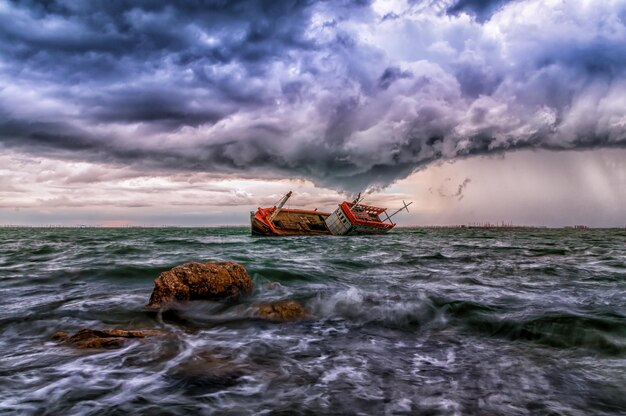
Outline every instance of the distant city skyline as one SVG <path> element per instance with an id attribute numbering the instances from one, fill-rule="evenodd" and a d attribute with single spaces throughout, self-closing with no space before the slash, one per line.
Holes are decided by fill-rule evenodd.
<path id="1" fill-rule="evenodd" d="M 20 225 L 246 225 L 250 209 L 271 205 L 287 191 L 294 190 L 293 205 L 330 210 L 339 202 L 367 189 L 370 201 L 394 208 L 406 200 L 415 201 L 410 212 L 397 216 L 399 225 L 444 225 L 505 221 L 521 225 L 619 227 L 626 226 L 626 3 L 622 1 L 524 0 L 325 1 L 141 2 L 17 2 L 0 0 L 0 223 Z"/>

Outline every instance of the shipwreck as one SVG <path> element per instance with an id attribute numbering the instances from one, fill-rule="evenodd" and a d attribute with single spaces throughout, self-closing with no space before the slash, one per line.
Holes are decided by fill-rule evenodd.
<path id="1" fill-rule="evenodd" d="M 360 194 L 352 202 L 346 201 L 339 204 L 336 210 L 331 213 L 322 212 L 317 210 L 294 209 L 284 208 L 284 206 L 292 195 L 290 190 L 274 207 L 264 208 L 259 207 L 256 212 L 251 212 L 251 235 L 267 236 L 320 235 L 352 235 L 385 234 L 395 227 L 392 217 L 408 207 L 412 202 L 407 203 L 403 202 L 403 207 L 390 214 L 387 213 L 387 208 L 361 204 L 363 199 Z"/>

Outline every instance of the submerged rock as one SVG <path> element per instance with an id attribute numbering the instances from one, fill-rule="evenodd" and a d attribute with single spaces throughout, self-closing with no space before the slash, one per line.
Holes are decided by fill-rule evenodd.
<path id="1" fill-rule="evenodd" d="M 143 338 L 152 336 L 163 335 L 163 332 L 154 330 L 126 330 L 118 329 L 98 330 L 85 328 L 80 330 L 75 334 L 71 336 L 68 333 L 60 331 L 52 335 L 52 339 L 70 344 L 78 348 L 118 348 L 124 346 L 122 345 L 130 339 Z"/>
<path id="2" fill-rule="evenodd" d="M 239 377 L 248 373 L 248 367 L 240 363 L 230 360 L 223 355 L 207 351 L 197 351 L 186 360 L 182 362 L 172 369 L 172 373 L 183 373 L 190 376 L 209 374 L 219 376 L 235 376 Z"/>
<path id="3" fill-rule="evenodd" d="M 174 386 L 183 385 L 187 394 L 198 395 L 202 395 L 236 385 L 240 378 L 250 373 L 250 370 L 248 366 L 230 360 L 224 356 L 206 351 L 195 351 L 189 358 L 168 371 L 167 378 L 173 382 Z"/>
<path id="4" fill-rule="evenodd" d="M 257 312 L 258 316 L 264 319 L 279 321 L 293 321 L 307 319 L 311 317 L 303 306 L 299 302 L 292 300 L 287 300 L 259 306 Z"/>
<path id="5" fill-rule="evenodd" d="M 69 334 L 67 332 L 59 331 L 55 333 L 54 333 L 51 338 L 54 340 L 59 341 L 64 341 L 68 339 L 69 338 Z"/>
<path id="6" fill-rule="evenodd" d="M 154 283 L 154 288 L 149 303 L 145 306 L 150 309 L 159 309 L 177 301 L 236 299 L 252 291 L 253 283 L 246 270 L 242 265 L 232 262 L 209 262 L 203 263 L 193 262 L 181 265 L 160 274 Z"/>

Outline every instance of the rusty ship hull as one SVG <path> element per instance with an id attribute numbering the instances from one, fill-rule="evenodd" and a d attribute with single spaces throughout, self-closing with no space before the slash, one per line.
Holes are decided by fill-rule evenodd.
<path id="1" fill-rule="evenodd" d="M 277 213 L 273 219 L 270 218 L 274 212 L 274 208 L 260 208 L 255 212 L 251 212 L 251 229 L 252 235 L 265 236 L 284 236 L 307 235 L 327 235 L 331 233 L 325 225 L 325 219 L 331 214 L 312 210 L 284 209 Z"/>

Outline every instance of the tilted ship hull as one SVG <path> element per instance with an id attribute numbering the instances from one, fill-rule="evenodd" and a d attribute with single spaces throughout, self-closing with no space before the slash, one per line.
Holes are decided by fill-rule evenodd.
<path id="1" fill-rule="evenodd" d="M 251 227 L 252 235 L 269 236 L 313 235 L 326 235 L 330 233 L 324 222 L 329 214 L 316 211 L 289 209 L 281 210 L 271 221 L 270 218 L 274 211 L 274 208 L 260 208 L 255 212 L 251 212 Z"/>

